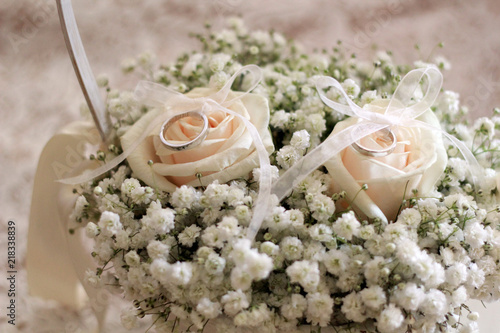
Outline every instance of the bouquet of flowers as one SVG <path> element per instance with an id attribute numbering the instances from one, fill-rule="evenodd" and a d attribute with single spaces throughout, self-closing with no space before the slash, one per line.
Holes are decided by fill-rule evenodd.
<path id="1" fill-rule="evenodd" d="M 107 109 L 114 122 L 113 143 L 89 157 L 102 165 L 79 179 L 86 181 L 74 187 L 78 197 L 71 218 L 94 242 L 92 255 L 100 268 L 87 271 L 86 282 L 124 296 L 132 306 L 121 315 L 124 327 L 133 328 L 141 318 L 151 317 L 153 330 L 164 332 L 477 332 L 477 315 L 464 304 L 470 299 L 492 301 L 500 298 L 500 216 L 497 178 L 500 117 L 482 118 L 468 126 L 465 107 L 460 107 L 458 94 L 441 89 L 442 77 L 439 71 L 448 65 L 442 58 L 432 63 L 417 62 L 412 66 L 394 65 L 390 53 L 379 53 L 373 63 L 362 62 L 344 52 L 340 43 L 333 50 L 306 55 L 299 45 L 276 32 L 248 31 L 239 19 L 231 19 L 227 29 L 195 35 L 203 45 L 202 52 L 186 53 L 169 65 L 158 65 L 153 55 L 146 53 L 122 63 L 124 72 L 139 74 L 143 80 L 134 92 L 113 90 L 105 78 L 99 81 L 107 91 Z"/>

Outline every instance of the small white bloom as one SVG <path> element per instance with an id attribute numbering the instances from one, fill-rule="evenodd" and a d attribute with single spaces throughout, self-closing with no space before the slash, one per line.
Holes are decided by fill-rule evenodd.
<path id="1" fill-rule="evenodd" d="M 231 59 L 231 56 L 227 54 L 220 53 L 218 54 L 214 54 L 209 62 L 209 68 L 214 72 L 222 71 L 226 65 Z"/>
<path id="2" fill-rule="evenodd" d="M 216 226 L 212 225 L 205 229 L 202 234 L 201 238 L 204 244 L 208 246 L 218 248 L 222 248 L 224 244 L 224 238 L 220 235 L 220 231 Z"/>
<path id="3" fill-rule="evenodd" d="M 240 223 L 241 224 L 246 226 L 250 220 L 252 215 L 252 213 L 249 207 L 245 205 L 238 205 L 237 207 L 236 205 L 234 212 L 236 217 Z"/>
<path id="4" fill-rule="evenodd" d="M 420 212 L 417 209 L 413 208 L 407 208 L 409 209 L 404 209 L 399 215 L 396 222 L 400 222 L 410 227 L 415 228 L 419 225 L 422 219 Z"/>
<path id="5" fill-rule="evenodd" d="M 196 311 L 200 313 L 202 315 L 207 319 L 213 319 L 217 317 L 218 315 L 222 313 L 220 303 L 216 302 L 212 302 L 207 298 L 202 298 L 198 303 L 196 307 Z"/>
<path id="6" fill-rule="evenodd" d="M 137 312 L 134 308 L 130 307 L 130 308 L 123 309 L 120 316 L 121 322 L 124 328 L 128 329 L 126 330 L 131 330 L 137 327 L 138 326 L 137 321 Z"/>
<path id="7" fill-rule="evenodd" d="M 309 148 L 310 144 L 310 134 L 305 130 L 295 131 L 294 133 L 291 140 L 290 141 L 290 145 L 301 151 L 303 151 L 308 148 Z"/>
<path id="8" fill-rule="evenodd" d="M 293 146 L 288 145 L 283 147 L 277 152 L 276 159 L 277 162 L 282 169 L 286 170 L 296 163 L 302 156 L 300 150 Z"/>
<path id="9" fill-rule="evenodd" d="M 316 293 L 308 293 L 306 297 L 307 297 L 307 309 L 306 313 L 307 321 L 314 325 L 318 325 L 322 327 L 326 327 L 330 321 L 333 310 L 333 300 L 328 294 Z"/>
<path id="10" fill-rule="evenodd" d="M 229 216 L 225 216 L 220 223 L 216 224 L 219 231 L 219 235 L 223 240 L 227 241 L 232 239 L 236 237 L 240 234 L 241 230 L 241 229 L 238 225 L 238 221 L 235 217 Z"/>
<path id="11" fill-rule="evenodd" d="M 227 73 L 222 71 L 221 71 L 214 73 L 210 78 L 209 83 L 209 87 L 215 89 L 220 89 L 223 87 L 230 77 L 231 76 Z"/>
<path id="12" fill-rule="evenodd" d="M 106 211 L 102 213 L 98 224 L 100 228 L 102 233 L 109 236 L 110 235 L 116 235 L 117 232 L 123 228 L 122 224 L 120 222 L 120 216 L 117 214 L 112 212 Z"/>
<path id="13" fill-rule="evenodd" d="M 141 260 L 139 256 L 136 251 L 129 251 L 125 256 L 125 262 L 130 266 L 136 266 L 140 264 Z"/>
<path id="14" fill-rule="evenodd" d="M 369 90 L 371 91 L 365 91 L 361 96 L 360 102 L 361 106 L 368 104 L 372 102 L 378 98 L 377 93 L 377 91 L 373 90 Z"/>
<path id="15" fill-rule="evenodd" d="M 341 311 L 345 314 L 346 318 L 355 322 L 362 322 L 366 319 L 365 310 L 365 306 L 364 306 L 360 295 L 355 292 L 350 293 L 350 294 L 343 298 L 343 303 L 341 309 Z"/>
<path id="16" fill-rule="evenodd" d="M 85 230 L 86 232 L 86 236 L 93 239 L 94 238 L 98 235 L 99 235 L 99 230 L 98 226 L 94 223 L 93 222 L 89 222 L 86 226 Z"/>
<path id="17" fill-rule="evenodd" d="M 288 215 L 283 207 L 274 207 L 270 215 L 265 218 L 264 222 L 264 226 L 270 230 L 271 232 L 278 233 L 286 229 L 290 226 L 291 222 Z"/>
<path id="18" fill-rule="evenodd" d="M 303 257 L 305 260 L 314 261 L 321 261 L 324 254 L 326 252 L 326 248 L 324 247 L 322 243 L 315 241 L 304 242 L 304 250 Z"/>
<path id="19" fill-rule="evenodd" d="M 321 193 L 308 193 L 306 196 L 306 200 L 308 204 L 308 208 L 313 212 L 312 216 L 319 222 L 327 223 L 331 217 L 335 211 L 335 204 L 333 200 L 329 197 Z"/>
<path id="20" fill-rule="evenodd" d="M 377 328 L 383 333 L 388 333 L 393 331 L 401 326 L 404 320 L 404 317 L 401 310 L 393 304 L 388 305 L 381 313 L 377 319 Z"/>
<path id="21" fill-rule="evenodd" d="M 82 215 L 83 211 L 87 208 L 89 204 L 85 197 L 82 195 L 80 195 L 77 199 L 73 210 L 73 214 L 78 217 Z"/>
<path id="22" fill-rule="evenodd" d="M 260 252 L 264 253 L 271 257 L 278 255 L 280 250 L 280 246 L 268 241 L 261 243 L 260 248 Z"/>
<path id="23" fill-rule="evenodd" d="M 192 264 L 188 262 L 177 262 L 174 264 L 170 264 L 162 259 L 155 259 L 149 268 L 152 276 L 160 282 L 165 285 L 185 286 L 190 282 L 192 275 Z"/>
<path id="24" fill-rule="evenodd" d="M 170 250 L 169 246 L 161 242 L 156 240 L 151 240 L 147 246 L 147 251 L 150 258 L 154 260 L 155 259 L 166 259 L 168 255 Z"/>
<path id="25" fill-rule="evenodd" d="M 350 260 L 347 254 L 342 251 L 336 249 L 332 249 L 326 253 L 322 257 L 322 261 L 326 268 L 329 273 L 335 275 L 339 276 L 343 273 L 345 273 L 347 267 L 348 267 Z"/>
<path id="26" fill-rule="evenodd" d="M 218 182 L 214 182 L 209 185 L 204 192 L 201 199 L 203 204 L 208 207 L 212 207 L 214 209 L 222 206 L 226 200 L 229 189 L 229 186 L 226 184 L 218 184 Z"/>
<path id="27" fill-rule="evenodd" d="M 360 91 L 360 87 L 356 84 L 356 82 L 351 79 L 347 79 L 341 84 L 342 88 L 346 91 L 347 95 L 351 98 L 355 98 L 359 95 Z"/>
<path id="28" fill-rule="evenodd" d="M 476 321 L 478 320 L 480 316 L 479 316 L 478 312 L 472 312 L 467 315 L 467 318 L 472 321 Z"/>
<path id="29" fill-rule="evenodd" d="M 451 300 L 452 301 L 450 305 L 453 307 L 457 307 L 461 305 L 466 302 L 469 298 L 467 291 L 467 290 L 464 286 L 460 286 L 452 293 Z"/>
<path id="30" fill-rule="evenodd" d="M 200 235 L 201 228 L 194 224 L 188 227 L 187 227 L 179 234 L 178 238 L 180 243 L 184 246 L 188 247 L 192 247 L 195 242 Z"/>
<path id="31" fill-rule="evenodd" d="M 366 240 L 367 240 L 373 237 L 375 233 L 375 229 L 373 225 L 369 224 L 369 225 L 362 226 L 359 230 L 359 232 L 358 236 L 363 239 Z"/>
<path id="32" fill-rule="evenodd" d="M 299 294 L 292 294 L 291 297 L 286 300 L 280 309 L 281 314 L 287 319 L 291 320 L 302 317 L 304 312 L 307 308 L 307 301 L 305 297 Z"/>
<path id="33" fill-rule="evenodd" d="M 204 264 L 205 269 L 209 274 L 214 275 L 221 274 L 224 270 L 226 264 L 226 260 L 215 253 L 211 253 L 205 261 L 205 266 Z"/>
<path id="34" fill-rule="evenodd" d="M 270 120 L 270 124 L 275 127 L 285 129 L 290 119 L 291 114 L 282 110 L 278 110 L 280 111 L 275 111 Z"/>
<path id="35" fill-rule="evenodd" d="M 300 239 L 296 237 L 286 237 L 281 241 L 280 246 L 281 252 L 285 258 L 285 259 L 290 260 L 298 260 L 302 258 L 303 250 L 304 248 L 302 243 Z"/>
<path id="36" fill-rule="evenodd" d="M 286 271 L 287 275 L 289 276 L 292 283 L 298 283 L 308 292 L 314 292 L 316 289 L 320 281 L 320 273 L 318 263 L 315 261 L 312 262 L 307 260 L 302 261 L 297 261 L 287 268 Z"/>
<path id="37" fill-rule="evenodd" d="M 377 286 L 372 286 L 364 289 L 359 293 L 364 304 L 370 308 L 374 310 L 379 310 L 386 302 L 386 298 L 385 291 L 380 286 L 376 285 Z"/>
<path id="38" fill-rule="evenodd" d="M 249 289 L 250 289 L 253 280 L 251 275 L 242 267 L 236 267 L 232 269 L 230 279 L 232 288 L 239 290 L 245 291 Z"/>
<path id="39" fill-rule="evenodd" d="M 488 139 L 492 140 L 495 134 L 495 123 L 492 121 L 487 117 L 481 117 L 476 120 L 474 124 L 474 128 L 475 130 L 480 132 L 485 135 Z"/>
<path id="40" fill-rule="evenodd" d="M 271 175 L 271 181 L 274 182 L 279 179 L 279 170 L 277 166 L 271 165 L 270 169 Z M 256 182 L 260 182 L 261 168 L 255 168 L 252 172 L 253 177 Z"/>
<path id="41" fill-rule="evenodd" d="M 349 212 L 343 214 L 340 218 L 335 221 L 332 226 L 334 232 L 341 237 L 345 238 L 347 240 L 351 241 L 353 236 L 357 236 L 359 233 L 359 229 L 361 225 L 359 221 L 356 218 L 353 212 Z"/>
<path id="42" fill-rule="evenodd" d="M 268 277 L 273 268 L 273 260 L 267 255 L 262 253 L 258 253 L 256 249 L 253 249 L 247 253 L 244 264 L 241 267 L 247 271 L 254 280 L 260 280 L 264 279 Z"/>
<path id="43" fill-rule="evenodd" d="M 437 56 L 434 58 L 434 62 L 440 69 L 449 70 L 451 69 L 451 65 L 447 59 L 443 56 Z"/>
<path id="44" fill-rule="evenodd" d="M 467 267 L 464 263 L 456 262 L 458 263 L 454 263 L 451 267 L 447 268 L 445 272 L 446 278 L 446 282 L 452 286 L 457 287 L 461 284 L 467 280 Z"/>
<path id="45" fill-rule="evenodd" d="M 322 242 L 329 242 L 333 240 L 333 235 L 332 237 L 333 232 L 331 228 L 327 225 L 321 223 L 317 223 L 308 229 L 310 237 L 314 240 Z"/>
<path id="46" fill-rule="evenodd" d="M 438 319 L 438 321 L 441 321 L 443 317 L 446 313 L 448 311 L 447 304 L 446 296 L 440 291 L 436 289 L 430 289 L 426 295 L 420 306 L 420 310 L 427 316 Z"/>
<path id="47" fill-rule="evenodd" d="M 396 304 L 407 310 L 412 311 L 416 311 L 425 297 L 425 292 L 414 283 L 408 283 L 401 289 L 395 290 L 392 300 L 396 301 Z"/>
<path id="48" fill-rule="evenodd" d="M 147 215 L 142 218 L 141 221 L 144 226 L 153 230 L 159 234 L 165 234 L 169 232 L 174 228 L 175 224 L 175 211 L 169 208 L 162 209 L 160 201 L 152 201 L 147 211 Z"/>
<path id="49" fill-rule="evenodd" d="M 192 276 L 193 271 L 192 263 L 186 262 L 177 262 L 169 266 L 168 276 L 167 278 L 169 282 L 175 285 L 183 286 L 187 285 L 190 281 Z"/>
<path id="50" fill-rule="evenodd" d="M 141 187 L 140 183 L 137 179 L 133 178 L 128 178 L 126 179 L 125 179 L 121 186 L 121 191 L 122 193 L 127 195 L 127 196 L 131 197 L 134 190 Z"/>
<path id="51" fill-rule="evenodd" d="M 473 247 L 471 248 L 477 249 L 482 247 L 487 239 L 488 235 L 488 234 L 481 223 L 477 222 L 475 223 L 471 223 L 466 226 L 464 230 L 465 241 Z"/>
<path id="52" fill-rule="evenodd" d="M 242 310 L 248 308 L 250 304 L 245 293 L 240 290 L 235 291 L 230 291 L 221 298 L 221 302 L 224 307 L 224 312 L 229 316 L 233 316 Z"/>
<path id="53" fill-rule="evenodd" d="M 183 185 L 177 188 L 172 195 L 170 201 L 174 207 L 179 208 L 185 208 L 190 209 L 195 202 L 199 200 L 200 195 L 194 188 L 190 186 Z"/>
<path id="54" fill-rule="evenodd" d="M 87 269 L 85 273 L 85 276 L 84 281 L 94 288 L 98 287 L 100 285 L 101 279 L 99 275 L 98 277 L 95 271 L 91 269 Z"/>

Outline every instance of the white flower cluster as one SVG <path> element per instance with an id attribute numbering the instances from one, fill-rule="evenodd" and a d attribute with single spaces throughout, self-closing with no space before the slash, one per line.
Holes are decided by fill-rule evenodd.
<path id="1" fill-rule="evenodd" d="M 325 327 L 322 332 L 368 332 L 391 333 L 418 332 L 478 332 L 477 314 L 469 312 L 464 303 L 471 298 L 486 301 L 500 300 L 500 230 L 498 157 L 500 117 L 478 119 L 470 128 L 457 119 L 466 112 L 460 106 L 457 93 L 444 91 L 433 108 L 445 127 L 471 147 L 480 164 L 481 179 L 470 174 L 471 166 L 454 147 L 448 148 L 449 164 L 432 197 L 405 199 L 396 221 L 390 224 L 362 218 L 345 205 L 345 193 L 332 193 L 326 171 L 319 168 L 298 184 L 283 202 L 273 199 L 272 208 L 254 242 L 245 238 L 252 217 L 260 170 L 255 168 L 252 177 L 223 184 L 216 182 L 197 187 L 183 186 L 168 194 L 147 186 L 133 176 L 126 164 L 115 168 L 101 180 L 81 185 L 71 220 L 84 226 L 87 236 L 94 240 L 93 256 L 101 268 L 86 273 L 86 281 L 93 286 L 106 288 L 133 301 L 134 307 L 123 311 L 121 318 L 126 329 L 136 327 L 138 318 L 152 317 L 156 332 L 190 332 L 210 327 L 219 332 L 310 332 L 315 327 Z M 321 142 L 341 117 L 323 106 L 310 79 L 313 75 L 326 73 L 340 81 L 350 98 L 361 106 L 392 92 L 406 67 L 394 65 L 389 54 L 379 53 L 373 64 L 343 57 L 337 47 L 332 54 L 304 55 L 298 46 L 277 33 L 260 31 L 249 32 L 239 19 L 232 19 L 229 29 L 198 36 L 204 47 L 203 52 L 182 56 L 175 63 L 157 68 L 153 57 L 147 53 L 122 65 L 125 72 L 143 69 L 149 79 L 183 92 L 202 85 L 219 89 L 234 72 L 246 64 L 255 63 L 264 68 L 264 81 L 253 91 L 268 98 L 271 110 L 271 130 L 277 151 L 271 156 L 274 180 Z M 129 93 L 110 90 L 108 110 L 117 123 L 118 136 L 148 110 L 136 104 Z M 245 90 L 249 79 L 243 76 L 235 82 L 235 90 Z M 328 97 L 341 103 L 346 102 L 334 89 L 326 92 Z M 446 68 L 447 63 L 438 57 L 439 64 Z"/>

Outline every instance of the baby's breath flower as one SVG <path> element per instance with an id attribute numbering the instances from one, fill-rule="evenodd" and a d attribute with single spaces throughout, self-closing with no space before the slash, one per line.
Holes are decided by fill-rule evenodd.
<path id="1" fill-rule="evenodd" d="M 174 228 L 175 224 L 174 223 L 175 213 L 172 209 L 166 208 L 165 209 L 161 208 L 161 203 L 158 201 L 153 201 L 147 210 L 147 214 L 141 220 L 144 226 L 153 230 L 159 234 L 163 234 L 167 233 Z"/>
<path id="2" fill-rule="evenodd" d="M 287 169 L 294 165 L 302 156 L 302 155 L 299 149 L 298 149 L 293 146 L 284 146 L 279 150 L 277 154 L 276 159 L 278 163 L 281 167 L 282 168 L 286 170 Z"/>
<path id="3" fill-rule="evenodd" d="M 134 308 L 130 307 L 130 308 L 123 309 L 120 316 L 121 322 L 124 327 L 129 330 L 131 330 L 137 327 L 138 326 L 137 319 L 137 312 Z"/>
<path id="4" fill-rule="evenodd" d="M 192 187 L 184 185 L 178 187 L 172 195 L 171 200 L 172 205 L 177 208 L 192 208 L 195 202 L 199 199 L 199 195 L 197 191 Z"/>
<path id="5" fill-rule="evenodd" d="M 352 212 L 347 212 L 349 213 L 345 213 L 338 219 L 335 222 L 332 226 L 334 232 L 338 235 L 348 240 L 351 240 L 353 236 L 357 236 L 359 233 L 359 229 L 361 225 Z"/>
<path id="6" fill-rule="evenodd" d="M 286 300 L 280 309 L 281 314 L 287 319 L 291 320 L 302 317 L 304 312 L 307 308 L 307 301 L 305 297 L 299 294 L 292 294 L 291 297 Z"/>
<path id="7" fill-rule="evenodd" d="M 296 237 L 286 237 L 281 241 L 280 246 L 281 252 L 285 258 L 285 259 L 290 260 L 298 260 L 302 258 L 303 250 L 304 248 L 302 243 L 300 239 Z"/>
<path id="8" fill-rule="evenodd" d="M 377 320 L 377 328 L 382 332 L 392 332 L 401 326 L 404 320 L 403 314 L 401 310 L 393 304 L 389 304 L 381 313 Z"/>
<path id="9" fill-rule="evenodd" d="M 183 230 L 179 235 L 178 237 L 179 241 L 183 246 L 192 247 L 198 237 L 200 236 L 201 228 L 195 225 L 191 225 Z"/>
<path id="10" fill-rule="evenodd" d="M 86 227 L 86 234 L 88 238 L 94 238 L 100 233 L 99 228 L 95 223 L 91 222 L 89 222 Z"/>
<path id="11" fill-rule="evenodd" d="M 206 318 L 209 319 L 213 319 L 217 317 L 222 312 L 221 309 L 221 305 L 217 302 L 212 302 L 207 298 L 202 298 L 198 303 L 196 307 L 196 311 L 197 311 Z"/>
<path id="12" fill-rule="evenodd" d="M 308 304 L 306 312 L 307 321 L 314 325 L 318 325 L 322 327 L 327 326 L 330 321 L 333 310 L 333 300 L 328 294 L 316 293 L 307 293 L 307 304 Z"/>
<path id="13" fill-rule="evenodd" d="M 103 212 L 100 218 L 98 225 L 102 233 L 106 235 L 115 235 L 118 231 L 122 229 L 123 227 L 120 221 L 120 216 L 117 214 L 112 212 L 106 211 L 104 212 Z"/>
<path id="14" fill-rule="evenodd" d="M 306 260 L 302 261 L 296 261 L 290 266 L 286 270 L 287 275 L 289 276 L 292 283 L 299 283 L 306 291 L 310 292 L 314 292 L 319 284 L 320 278 L 320 273 L 318 263 L 314 261 L 313 262 Z"/>
<path id="15" fill-rule="evenodd" d="M 240 290 L 230 291 L 225 295 L 221 297 L 221 302 L 223 305 L 224 311 L 228 316 L 233 316 L 242 310 L 247 308 L 250 304 L 245 293 Z"/>

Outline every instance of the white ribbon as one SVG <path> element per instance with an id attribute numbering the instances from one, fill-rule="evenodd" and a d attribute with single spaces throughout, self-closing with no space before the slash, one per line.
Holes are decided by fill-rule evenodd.
<path id="1" fill-rule="evenodd" d="M 253 215 L 247 233 L 247 238 L 254 239 L 268 211 L 271 192 L 271 167 L 268 154 L 257 129 L 249 120 L 240 114 L 229 109 L 231 105 L 257 87 L 262 78 L 262 71 L 257 65 L 248 65 L 243 67 L 234 74 L 218 92 L 206 97 L 190 98 L 178 92 L 156 83 L 141 80 L 136 88 L 135 93 L 138 100 L 147 106 L 164 108 L 165 112 L 155 118 L 138 139 L 121 154 L 102 166 L 88 173 L 59 181 L 66 184 L 78 184 L 86 182 L 114 168 L 126 159 L 144 140 L 151 132 L 155 128 L 166 120 L 176 115 L 189 111 L 197 110 L 205 113 L 215 109 L 223 111 L 236 117 L 244 123 L 253 141 L 259 159 L 260 167 L 259 192 L 253 208 Z M 228 99 L 232 84 L 243 72 L 249 72 L 253 80 L 249 88 L 243 93 L 231 99 Z"/>
<path id="2" fill-rule="evenodd" d="M 477 185 L 482 184 L 482 178 L 481 168 L 472 153 L 464 143 L 441 129 L 416 119 L 432 106 L 440 91 L 443 78 L 439 70 L 433 66 L 410 71 L 400 82 L 390 101 L 385 113 L 377 113 L 361 108 L 351 100 L 338 81 L 330 77 L 320 76 L 315 78 L 316 88 L 321 99 L 327 106 L 345 115 L 360 118 L 359 122 L 330 137 L 298 161 L 282 175 L 272 188 L 272 192 L 281 200 L 288 196 L 297 185 L 312 172 L 322 165 L 331 158 L 355 142 L 384 128 L 407 127 L 417 127 L 440 132 L 452 142 L 460 151 L 469 165 L 473 181 Z M 330 100 L 324 93 L 324 89 L 331 87 L 337 89 L 345 99 L 347 105 Z M 415 93 L 421 86 L 421 80 L 427 79 L 422 86 L 424 93 L 422 98 L 417 102 L 413 102 Z"/>
<path id="3" fill-rule="evenodd" d="M 69 215 L 75 205 L 75 195 L 72 191 L 73 187 L 55 182 L 75 169 L 81 171 L 86 168 L 92 168 L 95 162 L 89 161 L 85 162 L 85 144 L 96 144 L 95 138 L 99 137 L 95 125 L 85 122 L 76 122 L 67 126 L 61 131 L 52 137 L 45 147 L 40 157 L 34 183 L 29 222 L 27 256 L 27 275 L 30 294 L 47 299 L 56 300 L 75 310 L 82 309 L 88 298 L 98 322 L 97 332 L 103 332 L 107 303 L 107 294 L 101 290 L 97 290 L 84 281 L 85 271 L 89 268 L 95 270 L 96 266 L 88 250 L 84 245 L 83 239 L 84 235 L 78 231 L 72 236 L 69 232 L 70 226 Z"/>

